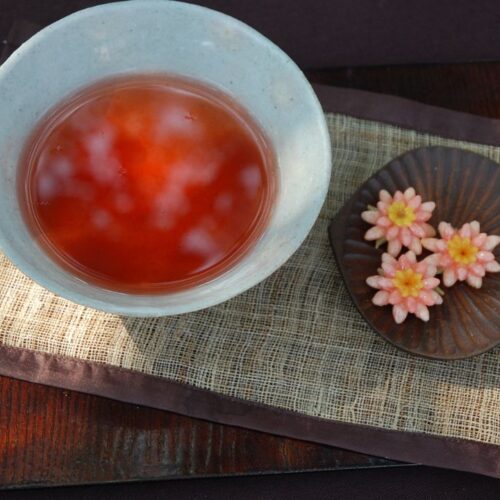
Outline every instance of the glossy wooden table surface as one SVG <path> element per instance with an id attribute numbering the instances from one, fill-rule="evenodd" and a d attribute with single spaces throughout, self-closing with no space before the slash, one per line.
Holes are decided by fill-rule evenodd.
<path id="1" fill-rule="evenodd" d="M 0 377 L 0 488 L 41 485 L 57 485 L 199 476 L 282 472 L 398 465 L 390 461 L 337 449 L 211 423 L 152 409 L 125 404 L 101 398 Z M 307 72 L 312 81 L 394 94 L 453 109 L 500 118 L 500 63 L 321 70 Z M 19 42 L 32 27 L 28 24 L 11 30 L 11 35 L 0 33 L 0 40 L 7 39 L 5 52 Z"/>

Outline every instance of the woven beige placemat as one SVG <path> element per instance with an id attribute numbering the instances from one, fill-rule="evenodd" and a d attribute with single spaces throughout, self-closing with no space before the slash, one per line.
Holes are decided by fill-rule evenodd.
<path id="1" fill-rule="evenodd" d="M 16 347 L 131 369 L 243 399 L 326 419 L 401 431 L 409 431 L 444 437 L 462 438 L 490 444 L 500 444 L 500 348 L 466 361 L 440 362 L 413 357 L 391 346 L 370 329 L 351 302 L 333 258 L 327 235 L 327 227 L 333 216 L 361 183 L 393 157 L 413 148 L 431 145 L 463 147 L 500 161 L 500 148 L 444 139 L 375 122 L 329 114 L 328 119 L 333 148 L 333 174 L 328 197 L 316 225 L 298 252 L 277 272 L 263 283 L 229 302 L 200 312 L 176 317 L 149 319 L 123 318 L 77 306 L 44 290 L 17 271 L 4 257 L 0 257 L 0 345 Z"/>

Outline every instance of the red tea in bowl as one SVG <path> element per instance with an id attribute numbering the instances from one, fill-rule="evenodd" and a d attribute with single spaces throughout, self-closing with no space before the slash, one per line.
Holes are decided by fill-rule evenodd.
<path id="1" fill-rule="evenodd" d="M 54 109 L 36 128 L 28 142 L 20 164 L 19 194 L 25 217 L 34 236 L 49 255 L 63 267 L 85 281 L 111 290 L 129 293 L 158 293 L 177 290 L 205 282 L 224 272 L 246 253 L 262 234 L 268 220 L 276 192 L 276 161 L 268 139 L 248 113 L 228 96 L 201 83 L 163 75 L 120 77 L 102 82 L 80 92 Z"/>

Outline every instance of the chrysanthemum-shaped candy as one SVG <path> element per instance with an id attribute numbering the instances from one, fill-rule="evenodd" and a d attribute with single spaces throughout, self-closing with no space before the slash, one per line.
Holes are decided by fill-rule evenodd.
<path id="1" fill-rule="evenodd" d="M 480 288 L 482 284 L 482 279 L 487 272 L 500 272 L 500 264 L 496 261 L 492 251 L 500 242 L 500 236 L 481 233 L 479 221 L 464 224 L 458 231 L 448 223 L 442 221 L 437 228 L 442 239 L 428 238 L 422 240 L 422 246 L 435 253 L 429 259 L 437 266 L 443 270 L 443 282 L 445 286 L 450 287 L 457 281 L 465 281 L 474 288 Z"/>
<path id="2" fill-rule="evenodd" d="M 385 190 L 380 191 L 377 206 L 360 214 L 363 219 L 374 226 L 365 233 L 365 240 L 381 241 L 388 240 L 388 253 L 395 257 L 399 255 L 403 246 L 409 248 L 418 256 L 422 251 L 420 239 L 435 236 L 435 229 L 425 222 L 430 219 L 435 206 L 434 202 L 430 201 L 422 203 L 421 195 L 417 195 L 414 188 L 410 187 L 403 193 L 397 190 L 393 197 Z"/>
<path id="3" fill-rule="evenodd" d="M 394 319 L 398 324 L 403 322 L 409 313 L 412 313 L 423 321 L 429 321 L 429 312 L 428 307 L 443 302 L 442 297 L 435 291 L 441 281 L 435 277 L 436 267 L 426 259 L 418 262 L 413 251 L 409 251 L 396 259 L 386 252 L 382 256 L 382 267 L 379 275 L 369 277 L 366 281 L 369 286 L 379 290 L 373 297 L 372 302 L 378 306 L 392 305 L 392 311 Z"/>

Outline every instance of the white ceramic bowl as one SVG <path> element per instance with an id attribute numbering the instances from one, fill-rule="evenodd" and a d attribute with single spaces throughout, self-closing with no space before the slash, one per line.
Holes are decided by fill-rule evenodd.
<path id="1" fill-rule="evenodd" d="M 74 302 L 113 313 L 142 316 L 159 316 L 189 312 L 217 304 L 235 296 L 262 281 L 282 265 L 299 247 L 317 218 L 328 188 L 331 166 L 329 137 L 323 113 L 314 92 L 301 72 L 286 54 L 257 32 L 241 22 L 215 11 L 189 4 L 159 0 L 137 0 L 103 5 L 78 12 L 44 29 L 19 48 L 0 68 L 0 246 L 9 259 L 23 272 L 49 290 Z M 181 292 L 159 295 L 131 295 L 105 290 L 86 283 L 61 269 L 35 243 L 23 221 L 16 193 L 16 173 L 20 154 L 28 134 L 48 109 L 76 90 L 112 74 L 168 72 L 204 81 L 226 92 L 246 107 L 270 138 L 277 154 L 280 186 L 273 215 L 265 232 L 254 248 L 237 264 L 224 274 L 210 282 Z"/>

